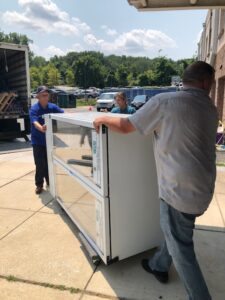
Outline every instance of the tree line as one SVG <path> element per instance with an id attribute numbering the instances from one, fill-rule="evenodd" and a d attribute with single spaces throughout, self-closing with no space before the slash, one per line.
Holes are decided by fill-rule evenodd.
<path id="1" fill-rule="evenodd" d="M 40 85 L 47 85 L 51 87 L 57 85 L 77 86 L 82 88 L 95 87 L 104 88 L 102 87 L 129 86 L 166 86 L 171 85 L 171 76 L 181 76 L 184 70 L 195 58 L 182 59 L 175 61 L 164 56 L 159 56 L 155 58 L 151 59 L 147 57 L 140 57 L 109 55 L 107 56 L 102 53 L 94 51 L 74 52 L 70 52 L 63 56 L 55 56 L 47 60 L 44 57 L 35 55 L 29 50 L 30 66 L 31 88 L 33 89 Z M 29 45 L 32 41 L 25 35 L 14 33 L 5 34 L 0 30 L 0 41 L 12 43 Z"/>

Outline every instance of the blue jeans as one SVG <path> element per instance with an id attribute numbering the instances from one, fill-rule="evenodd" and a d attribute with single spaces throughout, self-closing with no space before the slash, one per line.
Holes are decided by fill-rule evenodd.
<path id="1" fill-rule="evenodd" d="M 212 300 L 195 255 L 193 240 L 193 231 L 195 224 L 196 215 L 193 215 L 179 212 L 161 199 L 160 202 L 160 223 L 165 239 L 159 250 L 155 254 L 149 261 L 149 265 L 151 269 L 163 272 L 168 272 L 172 262 L 173 262 L 181 280 L 183 283 L 188 294 L 190 300 Z"/>

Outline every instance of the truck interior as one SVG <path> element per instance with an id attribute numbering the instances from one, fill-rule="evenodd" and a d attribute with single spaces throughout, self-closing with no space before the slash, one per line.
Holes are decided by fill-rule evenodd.
<path id="1" fill-rule="evenodd" d="M 23 137 L 27 140 L 27 135 L 29 132 L 28 111 L 29 97 L 30 97 L 28 89 L 27 80 L 27 73 L 26 52 L 19 50 L 7 49 L 3 44 L 3 47 L 0 47 L 0 137 L 9 139 L 14 138 L 16 132 L 16 137 L 19 137 L 18 134 Z M 20 118 L 24 118 L 23 127 L 21 131 L 21 124 L 18 122 Z"/>
<path id="2" fill-rule="evenodd" d="M 4 49 L 0 48 L 0 114 L 2 117 L 4 113 L 9 114 L 18 115 L 24 114 L 28 112 L 27 97 L 28 99 L 27 82 L 26 71 L 25 56 L 25 52 L 8 49 Z"/>

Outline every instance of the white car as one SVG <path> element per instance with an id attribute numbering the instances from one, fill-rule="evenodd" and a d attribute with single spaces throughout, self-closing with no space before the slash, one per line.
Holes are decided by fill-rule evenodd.
<path id="1" fill-rule="evenodd" d="M 96 105 L 97 111 L 106 110 L 111 111 L 113 107 L 114 108 L 116 104 L 115 103 L 115 97 L 118 92 L 110 92 L 106 93 L 102 93 L 98 99 L 96 103 Z"/>

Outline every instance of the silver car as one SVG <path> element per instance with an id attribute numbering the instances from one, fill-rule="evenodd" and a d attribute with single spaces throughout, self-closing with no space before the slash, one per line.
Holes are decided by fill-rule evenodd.
<path id="1" fill-rule="evenodd" d="M 111 111 L 113 107 L 114 108 L 116 104 L 115 103 L 115 97 L 117 93 L 118 92 L 110 92 L 106 93 L 102 93 L 98 99 L 96 103 L 97 112 L 98 111 L 104 110 Z"/>

